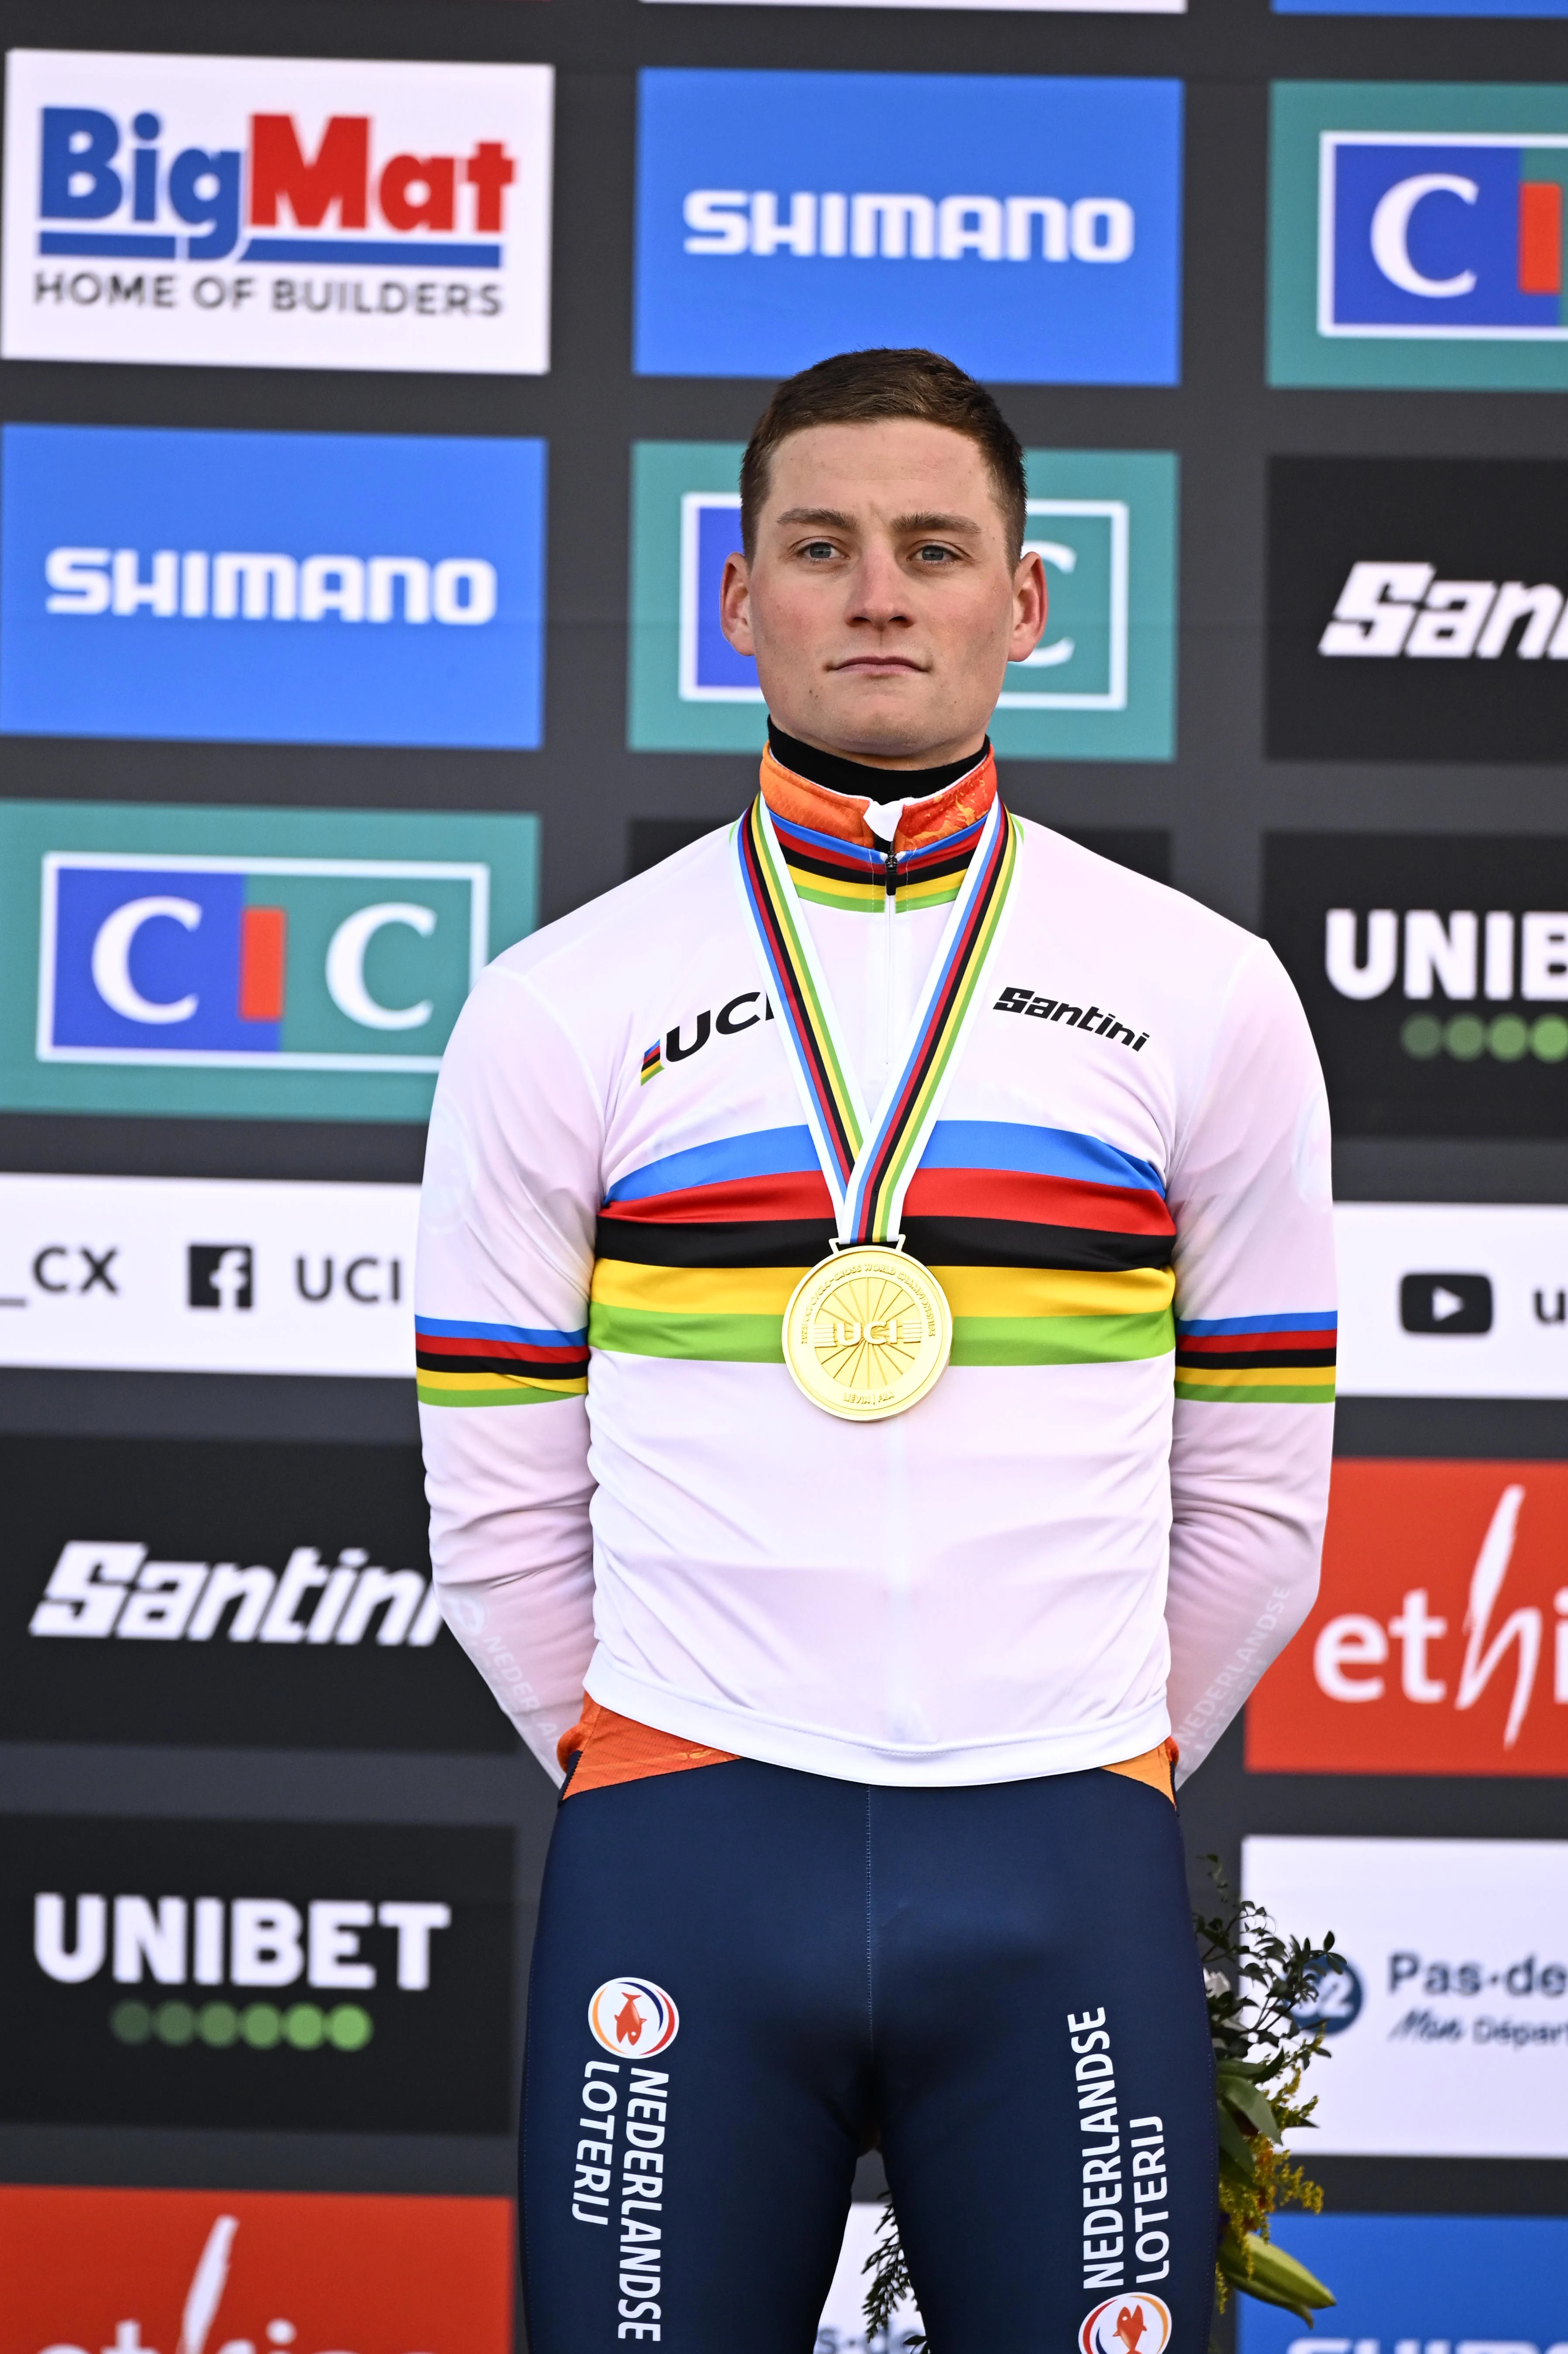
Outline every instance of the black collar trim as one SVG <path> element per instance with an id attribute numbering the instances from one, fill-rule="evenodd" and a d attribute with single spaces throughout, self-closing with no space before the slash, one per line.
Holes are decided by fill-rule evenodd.
<path id="1" fill-rule="evenodd" d="M 835 793 L 866 799 L 880 803 L 897 799 L 920 800 L 945 790 L 979 768 L 991 750 L 989 736 L 977 754 L 948 763 L 915 770 L 881 769 L 803 744 L 782 731 L 770 718 L 768 722 L 768 743 L 775 760 L 785 769 Z"/>

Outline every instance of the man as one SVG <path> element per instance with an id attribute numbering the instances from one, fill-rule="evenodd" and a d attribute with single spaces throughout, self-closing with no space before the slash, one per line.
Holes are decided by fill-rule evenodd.
<path id="1" fill-rule="evenodd" d="M 436 1573 L 453 1627 L 547 1771 L 570 1766 L 541 1897 L 525 2062 L 521 2207 L 533 2354 L 656 2343 L 683 2354 L 807 2354 L 839 2247 L 857 2153 L 880 2143 L 922 2310 L 938 2352 L 1204 2353 L 1213 2270 L 1216 2187 L 1210 2059 L 1170 1772 L 1199 1762 L 1312 1599 L 1329 1465 L 1334 1316 L 1323 1087 L 1300 1008 L 1267 946 L 1198 906 L 1003 810 L 985 732 L 1008 663 L 1032 650 L 1046 617 L 1017 442 L 988 393 L 928 352 L 863 352 L 826 361 L 780 387 L 752 438 L 742 475 L 742 540 L 721 591 L 730 642 L 755 658 L 771 719 L 759 798 L 744 819 L 505 953 L 481 980 L 448 1048 L 432 1122 L 418 1259 L 419 1364 Z"/>

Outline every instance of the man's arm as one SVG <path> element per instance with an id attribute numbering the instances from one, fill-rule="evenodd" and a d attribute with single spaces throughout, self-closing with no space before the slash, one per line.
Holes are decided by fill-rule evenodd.
<path id="1" fill-rule="evenodd" d="M 420 1406 L 435 1581 L 448 1623 L 546 1770 L 559 1781 L 554 1744 L 576 1719 L 593 1640 L 593 1575 L 586 1395 L 588 1299 L 598 1199 L 603 1110 L 577 1050 L 525 974 L 502 964 L 490 968 L 466 1005 L 445 1054 L 433 1111 L 421 1198 L 416 1292 Z"/>
<path id="2" fill-rule="evenodd" d="M 1171 1469 L 1172 1522 L 1167 1623 L 1171 1647 L 1169 1706 L 1184 1779 L 1209 1752 L 1265 1670 L 1305 1618 L 1316 1594 L 1331 1458 L 1335 1294 L 1328 1113 L 1320 1070 L 1300 1002 L 1272 951 L 1260 942 L 1237 969 L 1208 1072 L 1174 1153 L 1169 1199 L 1177 1227 L 1177 1363 Z"/>

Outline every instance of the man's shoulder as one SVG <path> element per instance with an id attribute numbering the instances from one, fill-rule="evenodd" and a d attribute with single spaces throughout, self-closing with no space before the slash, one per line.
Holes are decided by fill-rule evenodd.
<path id="1" fill-rule="evenodd" d="M 1206 979 L 1269 950 L 1258 936 L 1176 888 L 1095 851 L 1038 821 L 1022 819 L 1024 861 L 1022 868 L 1031 897 L 1049 906 L 1053 924 L 1069 923 L 1114 941 L 1118 947 L 1163 960 L 1176 955 L 1199 962 Z"/>
<path id="2" fill-rule="evenodd" d="M 639 969 L 651 955 L 667 954 L 672 945 L 689 943 L 693 921 L 711 922 L 736 904 L 727 864 L 733 822 L 726 822 L 666 859 L 532 933 L 499 955 L 488 970 L 498 978 L 527 980 L 544 990 L 568 979 L 597 974 L 609 978 Z"/>

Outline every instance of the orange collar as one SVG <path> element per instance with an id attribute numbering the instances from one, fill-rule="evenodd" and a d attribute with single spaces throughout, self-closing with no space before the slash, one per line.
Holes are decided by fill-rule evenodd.
<path id="1" fill-rule="evenodd" d="M 769 810 L 790 822 L 868 847 L 883 847 L 864 822 L 863 811 L 870 798 L 839 794 L 786 768 L 765 748 L 760 765 L 760 790 Z M 994 759 L 989 749 L 968 773 L 939 791 L 907 804 L 900 817 L 893 845 L 904 852 L 938 842 L 985 818 L 999 790 Z M 898 771 L 886 771 L 889 800 L 895 798 Z"/>

